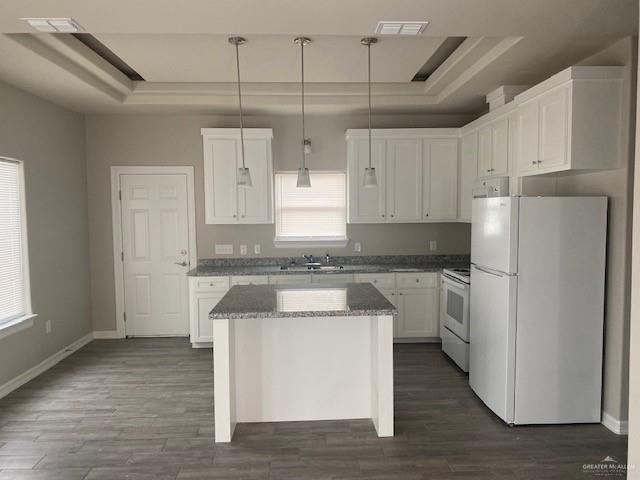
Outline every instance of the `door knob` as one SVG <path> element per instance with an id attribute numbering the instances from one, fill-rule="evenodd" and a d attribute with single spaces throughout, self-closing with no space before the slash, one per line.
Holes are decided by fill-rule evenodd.
<path id="1" fill-rule="evenodd" d="M 174 262 L 174 264 L 184 267 L 188 266 L 186 261 L 181 261 L 183 262 Z"/>

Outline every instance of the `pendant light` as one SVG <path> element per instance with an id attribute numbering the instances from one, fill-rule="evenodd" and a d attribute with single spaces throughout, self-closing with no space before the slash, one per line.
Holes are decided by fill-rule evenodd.
<path id="1" fill-rule="evenodd" d="M 305 137 L 305 114 L 304 91 L 304 47 L 310 43 L 311 43 L 311 39 L 306 37 L 298 37 L 294 39 L 294 43 L 300 46 L 301 50 L 301 101 L 302 123 L 302 148 L 301 165 L 298 171 L 296 186 L 307 188 L 311 187 L 309 171 L 305 163 L 307 151 L 310 151 L 311 142 Z"/>
<path id="2" fill-rule="evenodd" d="M 363 186 L 366 188 L 373 188 L 377 187 L 377 180 L 375 168 L 372 165 L 372 139 L 371 118 L 372 114 L 371 99 L 371 45 L 377 43 L 377 38 L 373 37 L 366 37 L 361 39 L 361 44 L 367 47 L 368 59 L 368 130 L 369 152 L 369 166 L 365 169 L 365 173 L 363 181 Z"/>
<path id="3" fill-rule="evenodd" d="M 241 91 L 240 71 L 239 54 L 239 46 L 246 44 L 246 39 L 238 36 L 239 37 L 231 37 L 228 39 L 229 43 L 235 46 L 236 54 L 237 80 L 239 109 L 240 125 L 241 153 L 242 167 L 238 168 L 237 185 L 241 187 L 252 187 L 252 182 L 249 168 L 246 167 L 245 162 L 245 156 L 243 124 L 243 115 Z"/>

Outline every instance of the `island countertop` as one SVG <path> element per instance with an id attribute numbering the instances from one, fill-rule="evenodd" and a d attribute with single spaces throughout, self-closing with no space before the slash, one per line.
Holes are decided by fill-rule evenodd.
<path id="1" fill-rule="evenodd" d="M 335 285 L 327 284 L 313 284 L 301 286 L 283 285 L 234 285 L 210 312 L 210 319 L 271 318 L 297 317 L 350 316 L 368 316 L 397 315 L 397 310 L 371 283 L 336 283 Z"/>

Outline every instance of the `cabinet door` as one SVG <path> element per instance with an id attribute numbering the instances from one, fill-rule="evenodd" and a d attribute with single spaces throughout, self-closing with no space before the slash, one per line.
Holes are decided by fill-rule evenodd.
<path id="1" fill-rule="evenodd" d="M 421 141 L 416 139 L 387 140 L 387 208 L 388 222 L 416 222 L 422 220 L 422 168 Z"/>
<path id="2" fill-rule="evenodd" d="M 353 275 L 349 274 L 317 274 L 313 273 L 312 276 L 312 283 L 319 284 L 332 284 L 353 283 L 354 279 Z"/>
<path id="3" fill-rule="evenodd" d="M 569 87 L 563 87 L 563 88 L 553 91 L 540 97 L 539 102 L 539 121 L 540 125 L 539 140 L 539 168 L 546 168 L 564 165 L 567 161 L 568 129 L 568 103 Z"/>
<path id="4" fill-rule="evenodd" d="M 473 187 L 476 180 L 478 156 L 478 133 L 476 131 L 462 137 L 461 142 L 460 180 L 459 203 L 459 220 L 471 222 L 472 197 Z"/>
<path id="5" fill-rule="evenodd" d="M 491 127 L 492 133 L 492 151 L 490 172 L 492 176 L 501 176 L 508 175 L 509 144 L 508 127 L 508 119 L 504 118 L 493 123 Z"/>
<path id="6" fill-rule="evenodd" d="M 424 289 L 404 289 L 398 291 L 399 322 L 397 336 L 402 338 L 421 337 L 436 337 L 439 335 L 438 322 L 438 288 L 426 288 Z"/>
<path id="7" fill-rule="evenodd" d="M 273 177 L 271 165 L 271 141 L 266 139 L 246 139 L 245 144 L 245 164 L 250 170 L 252 181 L 252 188 L 238 188 L 239 208 L 239 223 L 255 224 L 268 223 L 273 223 Z M 239 143 L 236 148 L 240 149 Z"/>
<path id="8" fill-rule="evenodd" d="M 234 139 L 205 139 L 203 143 L 204 149 L 205 211 L 205 221 L 209 224 L 220 224 L 237 223 L 238 218 L 237 199 L 237 158 L 238 152 L 237 148 L 238 142 Z"/>
<path id="9" fill-rule="evenodd" d="M 369 146 L 368 139 L 349 139 L 348 144 L 348 171 L 349 175 L 348 188 L 349 215 L 348 219 L 349 223 L 381 223 L 386 222 L 385 153 L 385 140 L 372 139 L 372 159 L 371 164 L 376 171 L 378 186 L 374 188 L 363 188 L 365 170 L 369 165 Z"/>
<path id="10" fill-rule="evenodd" d="M 423 215 L 425 220 L 455 220 L 457 216 L 458 157 L 458 143 L 457 139 L 424 140 L 423 189 Z"/>
<path id="11" fill-rule="evenodd" d="M 196 343 L 213 341 L 213 320 L 209 319 L 209 314 L 225 294 L 215 293 L 217 294 L 195 294 L 195 310 L 197 317 L 197 322 L 194 322 L 196 332 L 192 332 L 191 342 Z"/>
<path id="12" fill-rule="evenodd" d="M 478 164 L 477 177 L 482 178 L 491 176 L 492 154 L 492 130 L 491 125 L 487 125 L 487 126 L 480 128 L 478 134 Z"/>
<path id="13" fill-rule="evenodd" d="M 516 143 L 517 155 L 517 174 L 520 174 L 537 170 L 538 166 L 538 147 L 539 127 L 538 114 L 539 110 L 538 103 L 535 99 L 518 107 L 517 114 L 517 139 Z"/>
<path id="14" fill-rule="evenodd" d="M 269 277 L 269 283 L 272 284 L 303 285 L 311 283 L 311 274 L 303 274 L 301 275 L 273 275 Z"/>
<path id="15" fill-rule="evenodd" d="M 269 282 L 268 276 L 264 275 L 255 275 L 253 276 L 236 276 L 232 277 L 230 282 L 231 286 L 238 285 L 261 285 L 268 284 Z"/>

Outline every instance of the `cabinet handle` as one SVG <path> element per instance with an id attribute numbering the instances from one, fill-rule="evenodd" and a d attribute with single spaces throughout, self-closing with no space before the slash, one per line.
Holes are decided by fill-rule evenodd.
<path id="1" fill-rule="evenodd" d="M 539 161 L 538 159 L 537 164 L 539 164 L 543 163 L 540 159 Z"/>
<path id="2" fill-rule="evenodd" d="M 385 216 L 385 214 L 381 214 L 381 217 L 384 218 Z"/>
<path id="3" fill-rule="evenodd" d="M 426 211 L 425 216 L 429 216 L 429 213 L 427 212 Z"/>
<path id="4" fill-rule="evenodd" d="M 416 279 L 416 283 L 419 283 L 420 281 L 420 279 Z"/>
<path id="5" fill-rule="evenodd" d="M 373 280 L 373 283 L 377 283 L 377 280 Z"/>
<path id="6" fill-rule="evenodd" d="M 401 296 L 404 294 L 402 293 L 397 294 Z"/>
<path id="7" fill-rule="evenodd" d="M 537 161 L 532 161 L 532 165 L 536 165 L 537 163 Z"/>
<path id="8" fill-rule="evenodd" d="M 394 216 L 394 214 L 389 215 L 393 218 Z"/>
<path id="9" fill-rule="evenodd" d="M 237 215 L 235 214 L 233 214 L 233 218 L 237 218 Z"/>

